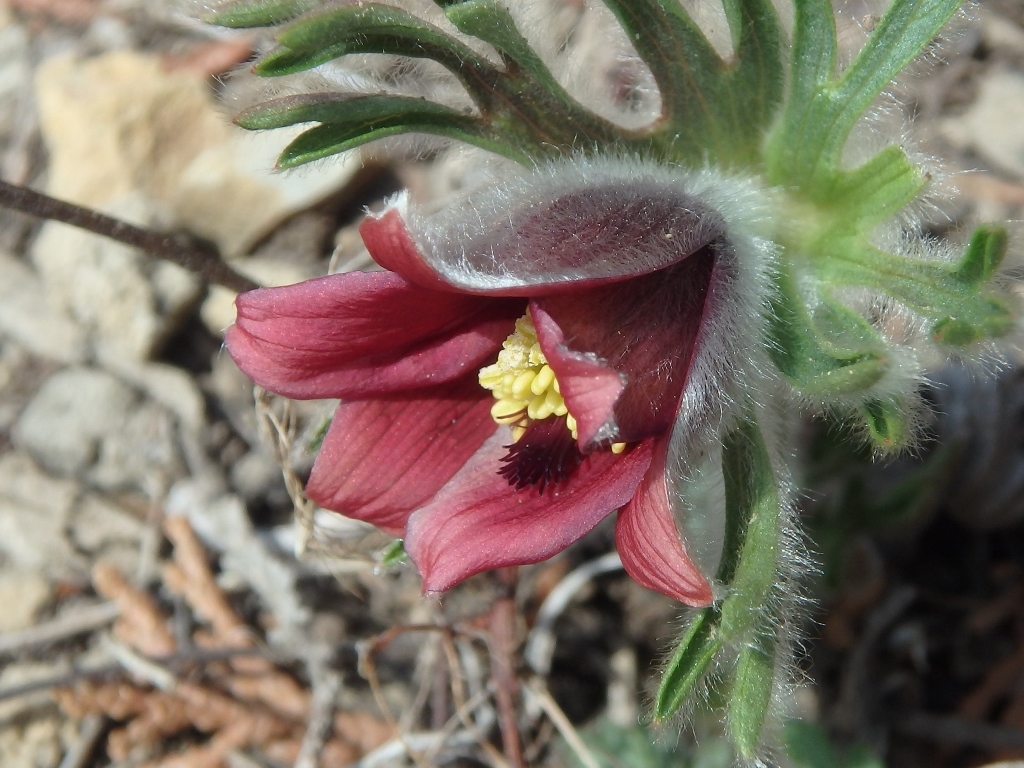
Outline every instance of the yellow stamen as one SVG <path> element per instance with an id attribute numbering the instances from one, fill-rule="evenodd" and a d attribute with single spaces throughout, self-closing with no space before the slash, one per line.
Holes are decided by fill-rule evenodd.
<path id="1" fill-rule="evenodd" d="M 480 370 L 479 381 L 482 387 L 492 392 L 496 401 L 491 409 L 492 418 L 498 423 L 510 425 L 514 442 L 520 440 L 531 422 L 551 417 L 565 417 L 567 426 L 574 440 L 578 439 L 578 424 L 569 411 L 561 394 L 559 382 L 541 350 L 531 317 L 528 313 L 515 322 L 515 330 L 503 343 L 496 362 Z M 623 442 L 610 445 L 611 453 L 621 454 L 628 445 Z"/>

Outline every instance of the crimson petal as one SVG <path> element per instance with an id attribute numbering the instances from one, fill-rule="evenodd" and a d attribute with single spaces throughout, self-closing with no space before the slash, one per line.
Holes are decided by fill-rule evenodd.
<path id="1" fill-rule="evenodd" d="M 618 456 L 604 450 L 587 456 L 569 478 L 554 487 L 550 485 L 541 493 L 535 488 L 516 490 L 496 471 L 509 439 L 508 430 L 499 430 L 428 505 L 412 514 L 407 524 L 406 549 L 421 573 L 426 592 L 443 591 L 469 576 L 494 568 L 532 563 L 549 558 L 589 532 L 600 520 L 629 500 L 652 460 L 651 447 L 647 442 L 630 448 Z"/>
<path id="2" fill-rule="evenodd" d="M 661 272 L 614 285 L 537 299 L 530 304 L 541 347 L 558 380 L 562 396 L 578 425 L 580 445 L 586 452 L 597 441 L 634 442 L 665 433 L 674 423 L 705 312 L 705 304 L 715 263 L 714 251 L 710 247 Z"/>
<path id="3" fill-rule="evenodd" d="M 379 392 L 413 389 L 462 377 L 469 369 L 487 362 L 501 346 L 522 306 L 518 303 L 488 301 L 469 296 L 428 290 L 411 284 L 396 275 L 384 272 L 364 273 L 355 272 L 330 276 L 285 287 L 262 289 L 240 295 L 237 299 L 238 320 L 226 333 L 226 346 L 239 367 L 257 383 L 275 392 L 296 399 L 352 397 Z"/>
<path id="4" fill-rule="evenodd" d="M 536 296 L 577 290 L 650 274 L 678 263 L 720 237 L 724 228 L 720 216 L 710 211 L 670 177 L 647 175 L 636 169 L 620 168 L 603 172 L 597 180 L 567 166 L 556 175 L 537 172 L 473 197 L 440 216 L 425 217 L 411 210 L 406 196 L 401 196 L 381 214 L 368 217 L 360 226 L 361 237 L 375 261 L 418 285 L 437 290 L 444 288 L 476 294 L 516 296 Z"/>
<path id="5" fill-rule="evenodd" d="M 308 496 L 323 507 L 369 523 L 395 536 L 403 536 L 408 514 L 432 498 L 465 464 L 497 428 L 488 412 L 492 401 L 481 389 L 473 376 L 462 381 L 404 396 L 342 403 L 338 408 L 315 462 L 307 487 Z"/>
<path id="6" fill-rule="evenodd" d="M 616 546 L 627 573 L 640 584 L 692 607 L 703 607 L 711 604 L 714 598 L 710 583 L 687 553 L 685 545 L 678 532 L 667 485 L 665 468 L 667 439 L 661 439 L 654 450 L 654 459 L 631 501 L 620 510 L 616 524 Z"/>

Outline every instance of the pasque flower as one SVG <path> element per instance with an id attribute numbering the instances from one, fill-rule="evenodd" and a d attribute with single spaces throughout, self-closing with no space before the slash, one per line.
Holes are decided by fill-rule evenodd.
<path id="1" fill-rule="evenodd" d="M 306 492 L 319 504 L 401 536 L 429 591 L 443 590 L 469 576 L 495 567 L 538 562 L 564 549 L 617 509 L 616 542 L 626 569 L 638 582 L 692 606 L 713 601 L 712 572 L 721 548 L 720 533 L 704 519 L 690 525 L 679 484 L 735 395 L 736 371 L 749 366 L 761 312 L 758 288 L 771 255 L 748 223 L 756 220 L 761 194 L 748 184 L 626 160 L 587 160 L 556 164 L 529 172 L 432 217 L 420 215 L 403 195 L 360 226 L 365 246 L 384 272 L 338 274 L 283 288 L 261 289 L 238 297 L 238 321 L 227 333 L 227 349 L 245 373 L 270 390 L 292 398 L 341 398 L 313 468 Z"/>
<path id="2" fill-rule="evenodd" d="M 400 535 L 431 592 L 485 569 L 540 560 L 569 545 L 618 508 L 615 538 L 625 567 L 637 581 L 696 607 L 663 671 L 652 714 L 662 722 L 702 696 L 721 702 L 739 763 L 768 765 L 762 740 L 791 673 L 802 558 L 786 425 L 801 408 L 858 433 L 883 455 L 913 444 L 925 361 L 938 354 L 985 355 L 1018 326 L 1019 310 L 998 276 L 1008 238 L 1000 226 L 980 227 L 963 251 L 923 236 L 917 215 L 936 175 L 901 136 L 863 118 L 878 111 L 882 91 L 938 34 L 962 0 L 892 0 L 860 51 L 844 61 L 832 2 L 793 0 L 788 29 L 771 0 L 726 0 L 714 4 L 727 31 L 724 54 L 679 0 L 600 0 L 615 21 L 603 59 L 625 64 L 607 82 L 589 68 L 539 52 L 521 30 L 540 31 L 525 4 L 496 0 L 436 0 L 411 11 L 381 0 L 352 3 L 228 0 L 213 19 L 232 27 L 277 26 L 276 45 L 255 63 L 260 76 L 288 75 L 330 64 L 328 81 L 313 93 L 287 93 L 242 111 L 236 122 L 250 130 L 307 125 L 280 155 L 282 167 L 296 166 L 376 141 L 410 133 L 466 143 L 516 162 L 436 215 L 424 215 L 401 196 L 362 226 L 363 241 L 384 272 L 346 275 L 241 296 L 227 346 L 244 371 L 265 387 L 292 397 L 342 399 L 307 486 L 318 503 Z M 431 59 L 451 75 L 447 90 L 395 89 L 394 68 L 370 79 L 363 54 Z M 572 96 L 573 71 L 592 75 L 585 100 Z"/>

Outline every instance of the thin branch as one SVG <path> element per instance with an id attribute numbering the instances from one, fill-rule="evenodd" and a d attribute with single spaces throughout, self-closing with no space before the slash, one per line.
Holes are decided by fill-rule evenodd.
<path id="1" fill-rule="evenodd" d="M 98 743 L 108 726 L 108 721 L 103 715 L 89 714 L 83 718 L 77 740 L 65 754 L 58 768 L 85 768 L 89 764 Z"/>
<path id="2" fill-rule="evenodd" d="M 531 696 L 562 736 L 566 743 L 573 751 L 585 768 L 600 768 L 599 764 L 568 718 L 548 691 L 543 679 L 538 677 L 527 683 L 526 688 L 527 695 Z"/>
<path id="3" fill-rule="evenodd" d="M 13 699 L 43 690 L 71 687 L 80 681 L 88 681 L 120 679 L 131 674 L 121 663 L 114 663 L 90 668 L 74 670 L 68 673 L 46 678 L 0 690 L 0 701 Z M 195 664 L 209 664 L 241 657 L 259 657 L 272 658 L 274 655 L 261 648 L 226 648 L 212 649 L 192 648 L 172 655 L 154 656 L 142 656 L 150 661 L 175 668 L 180 665 Z"/>
<path id="4" fill-rule="evenodd" d="M 225 263 L 215 251 L 182 238 L 153 232 L 83 207 L 53 198 L 31 189 L 0 181 L 0 206 L 39 218 L 62 222 L 109 238 L 144 251 L 150 255 L 176 264 L 198 275 L 208 282 L 218 284 L 235 291 L 242 292 L 258 288 L 258 284 L 237 272 Z"/>
<path id="5" fill-rule="evenodd" d="M 0 655 L 8 655 L 31 649 L 36 651 L 41 646 L 60 641 L 94 630 L 109 624 L 117 618 L 120 613 L 120 608 L 115 602 L 106 602 L 81 609 L 45 623 L 27 629 L 0 635 Z"/>

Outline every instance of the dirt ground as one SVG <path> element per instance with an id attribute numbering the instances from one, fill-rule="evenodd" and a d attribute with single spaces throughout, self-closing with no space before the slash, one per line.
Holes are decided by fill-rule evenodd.
<path id="1" fill-rule="evenodd" d="M 526 766 L 728 766 L 716 719 L 696 713 L 680 738 L 641 727 L 660 656 L 681 623 L 679 606 L 632 583 L 617 566 L 607 524 L 549 563 L 522 569 L 512 590 L 507 575 L 477 576 L 439 600 L 423 600 L 413 569 L 381 562 L 389 539 L 364 526 L 315 509 L 300 491 L 330 404 L 287 402 L 254 390 L 221 349 L 221 331 L 233 321 L 232 294 L 179 268 L 66 227 L 0 211 L 0 764 L 6 768 L 364 766 L 509 766 L 501 733 L 514 711 Z M 807 486 L 800 508 L 822 571 L 806 585 L 815 600 L 799 662 L 807 683 L 791 697 L 790 711 L 820 725 L 841 754 L 855 748 L 880 760 L 843 765 L 936 768 L 1024 765 L 1024 719 L 1024 381 L 1012 350 L 997 374 L 939 364 L 926 396 L 934 406 L 926 439 L 914 455 L 880 467 L 818 421 L 802 426 L 798 473 Z M 441 199 L 473 170 L 456 155 L 414 161 L 378 151 L 286 174 L 268 173 L 285 139 L 276 134 L 254 136 L 228 125 L 231 112 L 253 98 L 251 82 L 228 77 L 266 43 L 256 34 L 213 29 L 196 20 L 197 6 L 165 0 L 8 0 L 0 3 L 0 177 L 151 228 L 184 232 L 216 248 L 234 267 L 261 284 L 283 284 L 369 264 L 354 230 L 364 208 L 407 186 L 420 200 Z M 981 0 L 940 47 L 942 59 L 911 73 L 899 87 L 920 150 L 949 174 L 928 220 L 935 236 L 962 238 L 973 223 L 1019 221 L 1024 204 L 1024 4 L 1019 0 Z M 552 0 L 564 24 L 576 23 L 582 3 Z M 862 21 L 870 4 L 850 2 L 844 19 Z"/>

